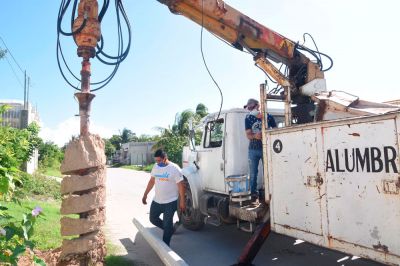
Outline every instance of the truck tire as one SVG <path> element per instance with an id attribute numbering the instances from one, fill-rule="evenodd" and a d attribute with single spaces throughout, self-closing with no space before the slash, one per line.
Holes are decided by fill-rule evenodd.
<path id="1" fill-rule="evenodd" d="M 180 221 L 185 228 L 189 230 L 196 231 L 201 229 L 204 225 L 204 220 L 205 216 L 201 213 L 199 209 L 194 209 L 193 204 L 192 195 L 189 183 L 185 180 L 184 182 L 183 180 L 185 187 L 185 196 L 186 208 L 184 212 L 181 212 L 178 207 L 178 213 Z"/>
<path id="2" fill-rule="evenodd" d="M 217 205 L 217 209 L 219 214 L 219 217 L 222 222 L 226 224 L 231 224 L 236 223 L 237 220 L 238 219 L 229 215 L 229 198 L 225 198 L 225 199 L 219 201 Z"/>

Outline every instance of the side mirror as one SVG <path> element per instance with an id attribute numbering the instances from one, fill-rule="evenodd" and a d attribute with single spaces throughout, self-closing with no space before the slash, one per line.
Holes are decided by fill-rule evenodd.
<path id="1" fill-rule="evenodd" d="M 189 124 L 189 131 L 192 131 L 193 129 L 193 118 L 190 118 L 188 122 Z"/>
<path id="2" fill-rule="evenodd" d="M 190 150 L 194 151 L 196 150 L 195 147 L 195 131 L 193 127 L 193 120 L 191 117 L 188 122 L 189 124 L 189 146 Z"/>

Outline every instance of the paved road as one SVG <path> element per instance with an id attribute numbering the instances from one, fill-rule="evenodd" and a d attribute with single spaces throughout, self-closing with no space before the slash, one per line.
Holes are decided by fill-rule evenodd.
<path id="1" fill-rule="evenodd" d="M 133 216 L 139 220 L 153 232 L 161 238 L 161 231 L 151 225 L 148 221 L 149 205 L 145 206 L 141 204 L 141 198 L 149 178 L 149 173 L 123 169 L 109 168 L 107 174 L 107 218 L 106 231 L 108 239 L 120 249 L 120 253 L 133 261 L 132 265 L 138 265 L 143 266 L 147 265 L 154 266 L 163 265 L 155 253 L 132 224 Z M 204 265 L 216 266 L 233 264 L 251 235 L 236 229 L 235 225 L 216 227 L 207 224 L 202 231 L 196 232 L 190 231 L 180 227 L 171 240 L 171 248 L 191 266 Z M 356 265 L 371 266 L 380 264 L 341 253 L 332 251 L 306 243 L 301 243 L 292 238 L 272 233 L 265 243 L 254 261 L 255 265 L 322 265 L 326 266 L 333 265 Z M 149 199 L 153 198 L 151 193 Z"/>

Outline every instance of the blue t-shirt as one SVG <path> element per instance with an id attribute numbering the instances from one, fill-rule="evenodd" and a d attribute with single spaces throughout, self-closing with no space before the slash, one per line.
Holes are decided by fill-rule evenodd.
<path id="1" fill-rule="evenodd" d="M 249 114 L 247 114 L 245 120 L 245 128 L 246 130 L 251 129 L 253 134 L 260 133 L 262 132 L 262 120 L 259 118 L 253 115 Z M 251 139 L 249 143 L 249 149 L 253 149 L 260 150 L 262 149 L 262 140 L 255 139 Z M 268 128 L 274 128 L 277 126 L 275 120 L 272 115 L 268 114 L 267 113 L 267 118 Z"/>

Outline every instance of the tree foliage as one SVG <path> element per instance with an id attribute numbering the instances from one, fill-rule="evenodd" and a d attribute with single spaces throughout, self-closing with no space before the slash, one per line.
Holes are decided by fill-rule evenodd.
<path id="1" fill-rule="evenodd" d="M 110 139 L 103 139 L 103 140 L 105 144 L 105 153 L 107 158 L 111 158 L 112 155 L 116 152 L 116 148 L 113 144 Z"/>
<path id="2" fill-rule="evenodd" d="M 203 104 L 201 103 L 196 106 L 196 112 L 189 110 L 185 110 L 179 113 L 175 117 L 175 121 L 172 128 L 159 128 L 160 134 L 154 147 L 154 149 L 163 148 L 167 153 L 170 160 L 180 165 L 181 165 L 182 161 L 182 155 L 183 147 L 188 144 L 189 130 L 189 122 L 191 119 L 194 127 L 199 124 L 202 118 L 208 114 L 208 108 Z M 201 137 L 201 132 L 196 132 L 195 137 L 196 144 L 199 144 Z"/>
<path id="3" fill-rule="evenodd" d="M 121 143 L 126 143 L 134 141 L 137 141 L 138 137 L 137 139 L 136 133 L 132 132 L 130 129 L 124 128 L 121 133 Z"/>
<path id="4" fill-rule="evenodd" d="M 208 113 L 208 109 L 204 104 L 200 103 L 199 103 L 196 108 L 196 115 L 197 115 L 201 118 L 205 117 Z"/>
<path id="5" fill-rule="evenodd" d="M 24 162 L 28 161 L 34 150 L 38 147 L 41 140 L 38 136 L 39 128 L 37 124 L 33 123 L 25 129 L 19 129 L 8 127 L 0 126 L 0 261 L 13 265 L 17 265 L 18 257 L 25 252 L 28 247 L 33 251 L 34 243 L 30 241 L 33 231 L 35 221 L 41 210 L 39 207 L 24 215 L 21 223 L 16 223 L 14 218 L 8 214 L 8 209 L 3 203 L 7 201 L 16 201 L 15 194 L 16 187 L 22 185 L 21 174 L 20 170 Z M 40 264 L 44 262 L 34 256 L 34 261 Z M 9 107 L 0 107 L 0 115 Z"/>
<path id="6" fill-rule="evenodd" d="M 39 131 L 39 127 L 36 123 L 32 123 L 25 129 L 19 129 L 8 127 L 0 127 L 0 200 L 10 199 L 13 193 L 14 183 L 18 181 L 18 172 L 23 167 L 23 163 L 27 162 L 34 152 L 34 149 L 38 147 L 41 140 L 38 136 Z"/>
<path id="7" fill-rule="evenodd" d="M 64 152 L 57 145 L 50 141 L 46 142 L 42 141 L 39 146 L 39 167 L 43 169 L 46 168 L 52 168 L 59 167 L 64 157 Z"/>
<path id="8" fill-rule="evenodd" d="M 148 135 L 144 134 L 143 134 L 139 136 L 137 140 L 137 142 L 150 142 L 155 140 L 155 136 Z"/>
<path id="9" fill-rule="evenodd" d="M 115 153 L 116 151 L 121 149 L 122 144 L 132 142 L 145 142 L 154 141 L 156 137 L 143 134 L 139 136 L 131 130 L 126 128 L 124 128 L 120 133 L 119 135 L 113 135 L 111 138 L 102 140 L 105 142 L 105 153 L 107 157 L 107 158 L 111 158 Z"/>
<path id="10" fill-rule="evenodd" d="M 134 142 L 146 142 L 155 141 L 156 143 L 153 149 L 162 148 L 168 153 L 170 160 L 181 165 L 183 147 L 188 144 L 189 128 L 190 119 L 194 127 L 200 123 L 201 119 L 208 114 L 208 109 L 204 104 L 200 103 L 196 107 L 195 112 L 189 109 L 183 111 L 176 114 L 174 123 L 171 128 L 158 128 L 160 134 L 157 136 L 142 135 L 138 136 L 132 130 L 125 128 L 121 131 L 119 135 L 114 135 L 108 139 L 104 139 L 105 143 L 105 151 L 107 158 L 111 158 L 114 153 L 118 150 L 120 150 L 123 143 Z M 196 132 L 195 137 L 195 141 L 198 146 L 201 138 L 201 132 Z"/>
<path id="11" fill-rule="evenodd" d="M 194 113 L 190 110 L 185 110 L 180 113 L 177 114 L 175 118 L 175 122 L 173 126 L 172 127 L 172 132 L 175 134 L 182 136 L 188 136 L 189 132 L 189 120 L 194 118 L 195 117 L 195 113 Z"/>
<path id="12" fill-rule="evenodd" d="M 115 147 L 116 150 L 119 150 L 121 147 L 122 139 L 120 135 L 113 135 L 109 140 L 111 144 Z"/>
<path id="13" fill-rule="evenodd" d="M 187 143 L 187 137 L 179 135 L 172 131 L 171 129 L 167 128 L 159 128 L 160 132 L 160 136 L 158 138 L 156 143 L 153 148 L 154 150 L 160 148 L 164 149 L 167 153 L 169 160 L 180 165 L 181 165 L 182 157 L 182 152 L 183 148 Z"/>

